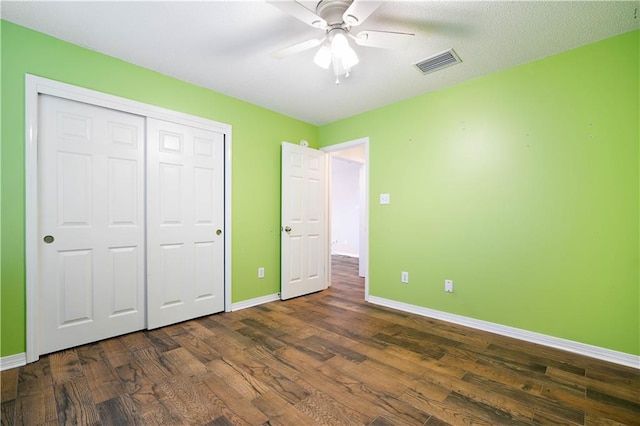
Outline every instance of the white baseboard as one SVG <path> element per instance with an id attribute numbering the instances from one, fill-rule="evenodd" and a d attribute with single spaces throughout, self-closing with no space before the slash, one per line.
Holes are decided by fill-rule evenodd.
<path id="1" fill-rule="evenodd" d="M 410 313 L 445 321 L 501 335 L 566 351 L 634 368 L 640 369 L 640 356 L 625 353 L 543 334 L 458 315 L 391 300 L 369 295 L 368 302 Z"/>
<path id="2" fill-rule="evenodd" d="M 0 371 L 2 371 L 26 365 L 26 353 L 19 353 L 17 354 L 11 355 L 0 358 Z"/>
<path id="3" fill-rule="evenodd" d="M 280 299 L 279 293 L 263 296 L 251 299 L 240 302 L 234 303 L 231 306 L 231 311 L 235 311 L 255 306 L 275 301 Z"/>

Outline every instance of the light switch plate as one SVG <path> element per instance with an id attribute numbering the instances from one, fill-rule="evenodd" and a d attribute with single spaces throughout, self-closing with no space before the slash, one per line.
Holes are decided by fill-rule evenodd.
<path id="1" fill-rule="evenodd" d="M 380 194 L 380 204 L 390 204 L 390 194 Z"/>

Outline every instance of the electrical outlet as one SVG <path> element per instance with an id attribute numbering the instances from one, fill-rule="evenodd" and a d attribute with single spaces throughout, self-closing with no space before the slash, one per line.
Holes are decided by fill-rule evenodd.
<path id="1" fill-rule="evenodd" d="M 390 194 L 380 194 L 380 204 L 390 204 Z"/>
<path id="2" fill-rule="evenodd" d="M 263 277 L 264 279 L 264 273 L 265 275 L 264 268 L 265 267 L 259 267 L 258 270 L 258 278 L 262 279 Z"/>
<path id="3" fill-rule="evenodd" d="M 452 293 L 453 291 L 453 281 L 451 280 L 445 280 L 445 291 L 448 292 Z"/>
<path id="4" fill-rule="evenodd" d="M 408 283 L 409 281 L 409 276 L 408 272 L 403 272 L 405 271 L 401 272 L 401 279 L 402 283 Z"/>

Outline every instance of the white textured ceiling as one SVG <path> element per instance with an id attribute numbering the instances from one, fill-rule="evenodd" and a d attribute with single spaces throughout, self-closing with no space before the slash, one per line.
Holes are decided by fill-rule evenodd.
<path id="1" fill-rule="evenodd" d="M 317 125 L 321 125 L 385 105 L 620 34 L 640 27 L 639 1 L 587 1 L 553 2 L 387 1 L 358 29 L 365 29 L 416 33 L 415 42 L 405 51 L 395 51 L 354 46 L 361 61 L 353 70 L 351 78 L 336 87 L 331 70 L 322 70 L 312 62 L 315 49 L 279 60 L 269 57 L 270 52 L 304 40 L 321 36 L 323 31 L 307 26 L 264 1 L 128 2 L 81 1 L 77 2 L 27 1 L 3 1 L 0 5 L 3 19 L 203 87 L 208 88 Z M 462 59 L 463 63 L 424 76 L 411 64 L 453 47 Z M 316 1 L 300 1 L 310 9 L 315 9 Z"/>

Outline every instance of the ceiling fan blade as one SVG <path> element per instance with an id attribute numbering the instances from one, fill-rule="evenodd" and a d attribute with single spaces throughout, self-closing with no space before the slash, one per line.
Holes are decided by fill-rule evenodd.
<path id="1" fill-rule="evenodd" d="M 324 29 L 327 27 L 327 22 L 322 18 L 311 11 L 301 4 L 294 0 L 266 0 L 266 1 L 284 12 L 313 27 Z"/>
<path id="2" fill-rule="evenodd" d="M 288 47 L 281 49 L 270 54 L 273 58 L 280 59 L 285 57 L 291 55 L 310 49 L 317 46 L 321 44 L 324 38 L 318 39 L 312 39 L 292 45 Z"/>
<path id="3" fill-rule="evenodd" d="M 353 2 L 343 14 L 343 20 L 347 25 L 352 26 L 358 26 L 368 18 L 382 3 L 382 1 L 370 1 L 354 0 Z"/>
<path id="4" fill-rule="evenodd" d="M 362 31 L 358 33 L 353 37 L 356 43 L 361 46 L 391 49 L 406 49 L 414 38 L 414 34 L 393 32 L 373 31 L 368 30 L 366 31 Z"/>

